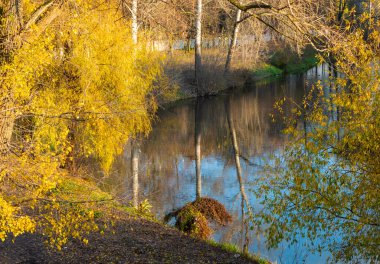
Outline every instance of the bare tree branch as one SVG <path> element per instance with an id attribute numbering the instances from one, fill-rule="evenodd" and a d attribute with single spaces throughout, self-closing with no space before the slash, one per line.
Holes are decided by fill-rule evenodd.
<path id="1" fill-rule="evenodd" d="M 55 0 L 49 0 L 43 4 L 34 12 L 29 20 L 25 25 L 23 29 L 24 30 L 26 30 L 30 28 L 48 9 L 51 6 L 55 3 Z"/>

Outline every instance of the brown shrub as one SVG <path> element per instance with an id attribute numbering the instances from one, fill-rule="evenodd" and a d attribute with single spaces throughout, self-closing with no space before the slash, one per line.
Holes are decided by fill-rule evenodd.
<path id="1" fill-rule="evenodd" d="M 207 219 L 198 211 L 191 205 L 187 205 L 181 209 L 177 215 L 176 220 L 176 227 L 180 230 L 194 237 L 202 239 L 208 239 L 212 233 L 212 229 L 208 225 Z"/>
<path id="2" fill-rule="evenodd" d="M 200 198 L 190 204 L 197 210 L 201 213 L 210 221 L 214 221 L 219 224 L 221 225 L 225 225 L 229 223 L 232 219 L 232 217 L 227 211 L 224 205 L 214 199 L 206 197 L 202 198 Z"/>
<path id="3" fill-rule="evenodd" d="M 178 229 L 195 237 L 203 239 L 207 239 L 212 234 L 212 230 L 208 224 L 209 221 L 213 221 L 221 225 L 225 225 L 231 221 L 232 217 L 221 203 L 214 199 L 206 197 L 200 198 L 193 202 L 187 204 L 183 207 L 178 210 L 173 212 L 166 215 L 164 220 L 167 222 L 170 218 L 175 217 L 176 219 L 176 224 L 175 224 Z"/>

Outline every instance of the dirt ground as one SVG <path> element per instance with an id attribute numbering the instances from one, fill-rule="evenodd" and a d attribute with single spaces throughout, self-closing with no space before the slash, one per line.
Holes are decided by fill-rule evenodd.
<path id="1" fill-rule="evenodd" d="M 152 222 L 141 219 L 131 219 L 115 225 L 115 235 L 109 231 L 102 235 L 98 233 L 89 235 L 89 244 L 85 245 L 76 241 L 70 241 L 59 253 L 53 250 L 45 247 L 41 236 L 34 234 L 23 235 L 15 239 L 14 243 L 10 240 L 0 244 L 0 264 L 21 263 L 142 263 L 146 264 L 153 263 L 237 263 L 242 264 L 255 262 L 238 254 L 225 251 L 221 248 L 210 245 L 203 241 L 192 238 L 174 229 Z"/>

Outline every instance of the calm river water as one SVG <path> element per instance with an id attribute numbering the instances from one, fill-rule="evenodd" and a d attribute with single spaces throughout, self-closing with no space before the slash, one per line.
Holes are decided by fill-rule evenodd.
<path id="1" fill-rule="evenodd" d="M 273 154 L 280 153 L 286 137 L 281 134 L 282 124 L 273 123 L 270 115 L 273 111 L 274 103 L 285 96 L 299 102 L 307 88 L 318 79 L 326 78 L 327 72 L 326 67 L 319 66 L 302 75 L 292 75 L 276 80 L 247 84 L 244 88 L 226 91 L 221 95 L 200 101 L 201 113 L 195 118 L 196 100 L 185 100 L 159 111 L 151 133 L 140 145 L 139 162 L 138 197 L 140 201 L 146 199 L 152 204 L 154 213 L 161 219 L 168 213 L 195 199 L 196 191 L 195 160 L 195 119 L 199 126 L 201 138 L 201 158 L 202 196 L 214 198 L 224 205 L 234 218 L 232 223 L 224 227 L 216 227 L 213 237 L 216 241 L 233 243 L 241 247 L 245 241 L 245 230 L 242 220 L 242 215 L 240 186 L 236 173 L 233 148 L 228 127 L 226 111 L 230 111 L 233 119 L 241 154 L 245 159 L 241 158 L 243 183 L 250 202 L 254 209 L 259 207 L 257 200 L 249 190 L 255 187 L 250 183 L 262 172 L 262 168 L 269 162 Z M 284 242 L 276 249 L 266 250 L 265 240 L 259 232 L 249 231 L 249 251 L 278 263 L 325 263 L 330 256 L 329 252 L 311 253 L 304 244 L 310 242 L 301 239 L 297 245 L 289 245 Z M 132 198 L 133 191 L 130 148 L 128 144 L 124 154 L 118 158 L 111 176 L 105 179 L 104 187 L 122 197 Z M 227 100 L 230 108 L 226 109 Z"/>

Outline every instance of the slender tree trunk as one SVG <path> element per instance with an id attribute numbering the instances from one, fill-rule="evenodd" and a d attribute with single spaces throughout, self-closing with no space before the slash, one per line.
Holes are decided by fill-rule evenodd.
<path id="1" fill-rule="evenodd" d="M 196 199 L 202 198 L 201 197 L 201 180 L 202 182 L 201 175 L 201 120 L 202 104 L 201 99 L 197 99 L 195 113 L 195 147 L 196 167 Z"/>
<path id="2" fill-rule="evenodd" d="M 15 0 L 15 12 L 17 17 L 18 23 L 19 28 L 22 28 L 23 26 L 23 13 L 22 4 L 22 0 Z"/>
<path id="3" fill-rule="evenodd" d="M 138 23 L 137 19 L 138 5 L 138 0 L 132 0 L 131 14 L 132 16 L 132 39 L 134 44 L 137 44 L 138 40 Z"/>
<path id="4" fill-rule="evenodd" d="M 202 47 L 202 0 L 197 0 L 196 15 L 196 19 L 195 26 L 196 30 L 195 47 L 195 74 L 197 85 L 197 94 L 198 96 L 203 95 L 202 82 L 202 51 L 201 53 Z"/>
<path id="5" fill-rule="evenodd" d="M 139 151 L 140 153 L 138 141 L 134 139 L 131 142 L 131 162 L 132 182 L 133 202 L 133 206 L 138 209 L 139 201 L 139 177 L 138 179 L 139 173 Z M 137 45 L 138 41 L 138 23 L 137 19 L 138 7 L 138 0 L 132 0 L 130 12 L 131 12 L 131 18 L 132 22 L 131 26 L 132 40 L 133 44 Z M 126 8 L 124 9 L 126 10 L 128 9 L 127 4 L 124 2 Z M 136 55 L 134 51 L 133 56 L 135 56 Z"/>
<path id="6" fill-rule="evenodd" d="M 229 73 L 232 59 L 235 49 L 237 41 L 237 38 L 239 30 L 239 22 L 241 18 L 241 12 L 242 12 L 239 8 L 236 13 L 235 22 L 231 40 L 229 47 L 224 70 L 224 75 L 226 75 Z"/>
<path id="7" fill-rule="evenodd" d="M 6 72 L 1 76 L 2 80 L 0 84 L 0 118 L 0 155 L 2 155 L 9 151 L 10 144 L 14 126 L 15 116 L 14 107 L 15 107 L 11 89 L 7 89 L 7 88 L 3 86 L 3 81 L 6 77 L 7 72 Z M 0 6 L 3 12 L 9 9 L 11 13 L 8 17 L 4 17 L 7 23 L 4 23 L 6 26 L 2 29 L 6 32 L 0 32 L 4 34 L 0 36 L 1 37 L 0 58 L 0 63 L 9 63 L 11 60 L 11 55 L 15 45 L 13 43 L 11 39 L 16 33 L 19 29 L 17 21 L 18 13 L 19 2 L 15 0 L 11 1 L 2 3 Z M 4 14 L 0 14 L 3 16 Z"/>
<path id="8" fill-rule="evenodd" d="M 138 177 L 139 169 L 139 147 L 137 142 L 133 140 L 131 144 L 131 168 L 132 172 L 133 188 L 133 205 L 136 209 L 137 208 L 139 203 L 139 181 Z"/>
<path id="9" fill-rule="evenodd" d="M 12 136 L 15 119 L 15 111 L 13 110 L 14 106 L 13 101 L 11 97 L 5 96 L 7 97 L 3 97 L 2 102 L 0 102 L 1 105 L 0 110 L 0 154 L 3 154 L 9 151 L 11 139 Z"/>
<path id="10" fill-rule="evenodd" d="M 191 38 L 189 38 L 191 37 L 187 38 L 186 45 L 186 51 L 189 52 L 190 52 L 191 48 Z"/>
<path id="11" fill-rule="evenodd" d="M 329 96 L 330 106 L 331 110 L 330 111 L 331 120 L 333 123 L 334 119 L 334 111 L 333 96 L 332 77 L 332 73 L 330 64 L 328 64 L 329 86 Z"/>

